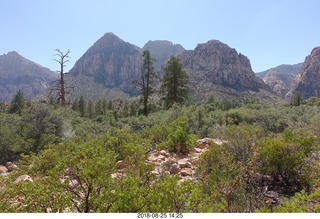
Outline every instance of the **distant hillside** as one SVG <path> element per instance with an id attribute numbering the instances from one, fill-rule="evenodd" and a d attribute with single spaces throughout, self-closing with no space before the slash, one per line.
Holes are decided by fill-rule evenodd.
<path id="1" fill-rule="evenodd" d="M 285 97 L 291 86 L 294 79 L 298 72 L 302 67 L 303 63 L 298 63 L 300 64 L 290 65 L 281 65 L 262 72 L 255 74 L 259 77 L 262 78 L 264 82 L 270 86 L 276 93 L 282 97 Z"/>
<path id="2" fill-rule="evenodd" d="M 4 55 L 0 55 L 0 102 L 5 101 L 10 101 L 14 95 L 19 89 L 23 91 L 25 98 L 30 99 L 38 94 L 49 86 L 51 82 L 58 78 L 58 75 L 47 68 L 41 66 L 25 58 L 16 52 L 14 51 Z"/>

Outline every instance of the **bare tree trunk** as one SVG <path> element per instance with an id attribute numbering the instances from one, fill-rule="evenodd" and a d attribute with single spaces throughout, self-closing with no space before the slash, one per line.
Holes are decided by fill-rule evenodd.
<path id="1" fill-rule="evenodd" d="M 54 50 L 57 51 L 57 54 L 54 55 L 59 57 L 59 59 L 54 59 L 54 61 L 58 62 L 60 65 L 60 71 L 57 72 L 60 73 L 60 79 L 58 83 L 59 87 L 58 102 L 60 104 L 63 106 L 65 106 L 66 102 L 65 93 L 66 95 L 65 88 L 64 75 L 64 71 L 65 63 L 70 61 L 65 58 L 69 58 L 68 54 L 70 53 L 69 49 L 66 53 L 61 52 L 59 49 Z"/>

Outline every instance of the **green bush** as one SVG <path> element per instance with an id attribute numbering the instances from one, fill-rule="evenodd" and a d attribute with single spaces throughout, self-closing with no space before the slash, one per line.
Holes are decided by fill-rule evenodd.
<path id="1" fill-rule="evenodd" d="M 262 173 L 267 174 L 272 176 L 276 179 L 281 182 L 283 181 L 287 187 L 293 189 L 293 191 L 298 190 L 298 191 L 305 187 L 310 187 L 310 181 L 309 177 L 311 173 L 307 159 L 308 157 L 315 148 L 315 137 L 308 137 L 300 136 L 296 133 L 292 131 L 286 130 L 281 137 L 273 138 L 268 137 L 263 139 L 259 143 L 259 150 L 260 166 Z"/>
<path id="2" fill-rule="evenodd" d="M 188 117 L 184 116 L 182 116 L 177 119 L 169 124 L 170 128 L 170 132 L 168 136 L 168 141 L 167 139 L 166 143 L 168 146 L 168 150 L 177 152 L 177 150 L 184 151 L 188 151 L 192 149 L 194 147 L 196 139 L 196 136 L 192 134 L 188 134 L 187 130 L 188 128 Z"/>

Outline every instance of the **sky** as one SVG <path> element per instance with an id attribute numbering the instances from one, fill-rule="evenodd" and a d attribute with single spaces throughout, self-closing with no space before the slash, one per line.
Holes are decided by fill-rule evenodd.
<path id="1" fill-rule="evenodd" d="M 85 0 L 1 0 L 0 5 L 0 55 L 6 54 L 10 51 L 16 51 L 24 57 L 52 70 L 59 70 L 59 64 L 53 61 L 55 48 L 64 51 L 70 50 L 70 57 L 66 67 L 67 71 L 72 68 L 76 61 L 101 37 L 108 32 L 112 32 L 124 41 L 141 47 L 150 40 L 168 40 L 176 44 L 181 44 L 186 50 L 194 49 L 198 43 L 205 43 L 210 40 L 215 39 L 227 44 L 249 58 L 254 72 L 259 72 L 283 64 L 295 64 L 303 62 L 315 46 L 320 46 L 320 0 L 314 0 Z"/>

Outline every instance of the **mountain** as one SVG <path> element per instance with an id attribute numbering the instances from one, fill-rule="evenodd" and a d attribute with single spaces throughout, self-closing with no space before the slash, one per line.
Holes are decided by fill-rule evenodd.
<path id="1" fill-rule="evenodd" d="M 189 73 L 190 77 L 192 92 L 196 99 L 206 99 L 213 95 L 214 96 L 228 94 L 237 98 L 245 93 L 259 92 L 261 90 L 269 91 L 270 89 L 261 79 L 257 78 L 253 71 L 252 71 L 250 62 L 248 58 L 227 45 L 217 40 L 211 40 L 206 43 L 200 44 L 193 50 L 186 51 L 179 55 L 178 57 L 187 72 Z"/>
<path id="2" fill-rule="evenodd" d="M 134 94 L 132 87 L 132 80 L 137 78 L 139 75 L 139 68 L 142 62 L 142 50 L 138 47 L 122 40 L 112 33 L 107 33 L 102 37 L 88 49 L 69 72 L 75 74 L 84 76 L 93 77 L 95 82 L 103 85 L 108 88 L 118 88 L 129 94 Z"/>
<path id="3" fill-rule="evenodd" d="M 151 41 L 151 40 L 146 43 L 142 49 L 145 50 L 149 50 L 152 57 L 153 57 L 158 61 L 154 63 L 155 68 L 160 68 L 161 66 L 165 66 L 167 61 L 170 57 L 171 56 L 175 56 L 185 51 L 185 49 L 179 44 L 173 44 L 172 42 L 165 40 L 159 40 Z"/>
<path id="4" fill-rule="evenodd" d="M 114 88 L 118 88 L 124 92 L 131 95 L 136 95 L 137 91 L 132 88 L 132 80 L 137 79 L 140 74 L 140 67 L 142 63 L 142 51 L 148 49 L 153 57 L 157 59 L 154 65 L 159 73 L 161 65 L 162 67 L 171 55 L 176 55 L 182 53 L 185 49 L 180 45 L 175 45 L 169 41 L 162 40 L 148 41 L 142 49 L 134 45 L 124 41 L 112 33 L 107 33 L 91 46 L 75 64 L 73 68 L 70 71 L 71 73 L 89 77 L 93 77 L 95 82 L 102 84 L 109 89 Z"/>
<path id="5" fill-rule="evenodd" d="M 29 99 L 35 96 L 48 87 L 50 83 L 58 78 L 58 74 L 29 60 L 25 58 L 16 52 L 14 51 L 0 56 L 0 102 L 6 101 L 10 101 L 14 95 L 19 89 L 23 91 L 25 98 Z"/>
<path id="6" fill-rule="evenodd" d="M 304 63 L 303 62 L 303 66 L 295 78 L 291 87 L 290 91 L 286 94 L 286 98 L 289 99 L 297 92 L 301 92 L 302 96 L 306 99 L 312 97 L 312 96 L 316 97 L 320 97 L 320 47 L 315 47 L 311 52 L 311 54 L 307 56 Z"/>
<path id="7" fill-rule="evenodd" d="M 302 67 L 304 63 L 298 63 L 300 64 L 290 65 L 281 65 L 267 70 L 256 74 L 258 77 L 262 78 L 264 82 L 272 88 L 276 93 L 282 97 L 286 97 L 285 96 L 290 89 L 294 79 L 298 72 Z"/>

